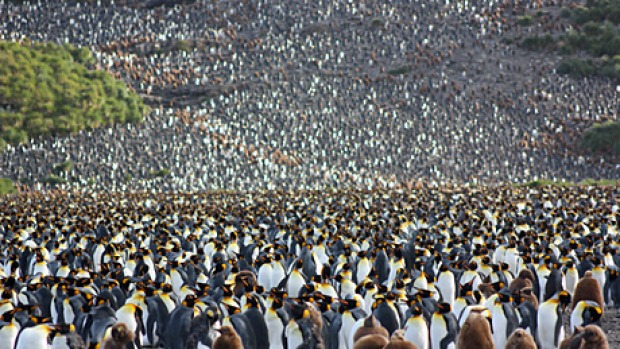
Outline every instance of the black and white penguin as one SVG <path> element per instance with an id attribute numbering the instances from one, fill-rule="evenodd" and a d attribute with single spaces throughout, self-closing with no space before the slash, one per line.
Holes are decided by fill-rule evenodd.
<path id="1" fill-rule="evenodd" d="M 431 348 L 436 349 L 436 348 L 443 349 L 454 349 L 456 344 L 456 340 L 458 332 L 458 323 L 456 317 L 452 312 L 451 304 L 441 302 L 438 309 L 433 315 L 430 326 Z"/>
<path id="2" fill-rule="evenodd" d="M 519 321 L 516 310 L 512 302 L 513 300 L 507 289 L 506 292 L 500 292 L 494 303 L 490 308 L 492 319 L 493 339 L 497 348 L 504 348 L 508 338 L 517 327 L 519 323 Z"/>
<path id="3" fill-rule="evenodd" d="M 48 342 L 50 335 L 57 329 L 53 326 L 48 324 L 40 324 L 22 329 L 17 338 L 14 349 L 23 349 L 44 348 L 48 348 Z"/>
<path id="4" fill-rule="evenodd" d="M 564 329 L 562 325 L 563 317 L 563 313 L 565 309 L 570 303 L 571 298 L 569 293 L 566 291 L 560 291 L 550 299 L 540 304 L 537 316 L 538 329 L 537 330 L 540 347 L 540 349 L 553 349 L 557 348 L 564 337 Z"/>
<path id="5" fill-rule="evenodd" d="M 594 301 L 585 300 L 583 301 L 579 301 L 574 308 L 571 313 L 570 322 L 570 333 L 574 332 L 575 328 L 578 326 L 584 327 L 590 324 L 599 324 L 603 311 L 598 303 Z"/>
<path id="6" fill-rule="evenodd" d="M 264 316 L 264 320 L 268 330 L 268 339 L 271 348 L 278 349 L 285 347 L 284 341 L 285 339 L 284 329 L 289 320 L 289 316 L 285 309 L 283 309 L 284 304 L 281 298 L 275 298 L 265 312 Z"/>
<path id="7" fill-rule="evenodd" d="M 419 305 L 413 305 L 411 309 L 411 314 L 405 323 L 404 328 L 404 333 L 405 339 L 415 344 L 418 349 L 429 349 L 430 345 L 429 328 L 424 315 L 422 307 Z"/>
<path id="8" fill-rule="evenodd" d="M 75 326 L 72 324 L 61 324 L 57 326 L 57 331 L 52 341 L 51 349 L 86 349 L 86 346 L 82 338 L 75 330 Z"/>

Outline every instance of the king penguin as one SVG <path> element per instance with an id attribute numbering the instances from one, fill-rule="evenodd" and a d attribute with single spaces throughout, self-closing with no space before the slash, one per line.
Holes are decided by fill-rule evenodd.
<path id="1" fill-rule="evenodd" d="M 43 349 L 48 348 L 48 339 L 55 329 L 53 326 L 46 324 L 42 324 L 26 328 L 21 331 L 18 337 L 15 345 L 15 349 L 32 349 L 39 348 Z"/>
<path id="2" fill-rule="evenodd" d="M 553 349 L 557 348 L 564 337 L 564 329 L 562 325 L 563 317 L 563 311 L 570 302 L 570 294 L 566 291 L 560 291 L 550 299 L 542 303 L 539 307 L 537 318 L 538 327 L 537 332 L 539 339 L 540 349 Z"/>
<path id="3" fill-rule="evenodd" d="M 404 331 L 400 329 L 396 331 L 395 331 L 393 335 L 391 336 L 390 341 L 383 349 L 419 349 L 416 345 L 406 340 L 404 336 Z"/>
<path id="4" fill-rule="evenodd" d="M 405 339 L 415 344 L 418 349 L 430 349 L 429 330 L 428 325 L 425 319 L 423 311 L 420 305 L 417 304 L 412 306 L 411 313 L 410 317 L 406 321 L 404 328 L 405 334 L 404 332 Z"/>
<path id="5" fill-rule="evenodd" d="M 439 305 L 438 310 L 433 314 L 430 326 L 431 342 L 431 348 L 436 349 L 455 349 L 455 343 L 458 331 L 458 323 L 456 317 L 452 312 L 451 305 L 442 301 Z"/>

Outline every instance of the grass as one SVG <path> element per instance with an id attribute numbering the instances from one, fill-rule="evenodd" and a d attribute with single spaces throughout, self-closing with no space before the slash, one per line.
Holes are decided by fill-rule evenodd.
<path id="1" fill-rule="evenodd" d="M 589 186 L 616 186 L 620 185 L 620 180 L 604 179 L 587 179 L 580 182 L 561 181 L 557 181 L 545 179 L 541 179 L 523 183 L 515 184 L 515 186 L 520 187 L 538 188 L 547 187 L 566 187 Z"/>
<path id="2" fill-rule="evenodd" d="M 85 129 L 91 129 L 116 123 L 141 122 L 147 109 L 140 98 L 128 89 L 124 82 L 116 80 L 107 72 L 91 69 L 95 61 L 89 49 L 63 45 L 31 43 L 27 41 L 21 43 L 0 41 L 0 110 L 0 151 L 8 144 L 21 144 L 33 137 L 51 135 L 66 135 Z"/>
<path id="3" fill-rule="evenodd" d="M 0 178 L 0 196 L 15 193 L 16 191 L 15 187 L 13 183 L 10 179 L 6 178 Z"/>

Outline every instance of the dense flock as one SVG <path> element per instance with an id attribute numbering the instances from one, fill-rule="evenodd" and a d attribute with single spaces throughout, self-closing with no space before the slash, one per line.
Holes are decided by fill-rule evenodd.
<path id="1" fill-rule="evenodd" d="M 620 212 L 617 187 L 527 188 L 505 186 L 492 188 L 449 187 L 410 191 L 282 191 L 194 194 L 117 194 L 66 192 L 4 196 L 0 203 L 1 348 L 22 349 L 51 348 L 288 348 L 416 348 L 420 349 L 473 348 L 609 348 L 604 320 L 620 306 L 618 217 Z"/>
<path id="2" fill-rule="evenodd" d="M 429 181 L 467 183 L 509 183 L 541 178 L 579 181 L 588 178 L 619 178 L 619 166 L 594 156 L 582 156 L 574 151 L 579 131 L 596 121 L 616 120 L 618 95 L 614 82 L 599 78 L 577 80 L 555 74 L 557 56 L 520 49 L 518 40 L 539 33 L 559 33 L 570 29 L 559 17 L 559 6 L 551 1 L 448 0 L 432 1 L 186 1 L 173 7 L 135 1 L 0 1 L 0 38 L 6 40 L 29 40 L 72 44 L 91 48 L 99 67 L 124 80 L 145 98 L 152 108 L 144 123 L 87 131 L 70 137 L 37 139 L 0 153 L 0 176 L 36 185 L 51 173 L 55 164 L 71 160 L 73 168 L 62 176 L 68 180 L 67 186 L 118 190 L 297 189 L 398 187 L 422 178 Z M 515 24 L 519 15 L 530 14 L 542 20 L 533 27 L 522 27 Z M 171 171 L 167 178 L 152 176 L 162 168 Z"/>

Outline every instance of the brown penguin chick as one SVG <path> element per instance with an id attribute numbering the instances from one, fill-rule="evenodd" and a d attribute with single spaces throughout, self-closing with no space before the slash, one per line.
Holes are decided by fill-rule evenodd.
<path id="1" fill-rule="evenodd" d="M 460 349 L 494 349 L 495 347 L 492 335 L 491 327 L 488 318 L 477 312 L 472 312 L 468 317 L 462 327 L 458 335 L 456 343 L 456 347 Z"/>
<path id="2" fill-rule="evenodd" d="M 523 289 L 529 287 L 529 288 L 533 287 L 533 281 L 534 277 L 532 271 L 528 269 L 522 269 L 519 273 L 518 277 L 516 278 L 510 283 L 509 290 L 514 294 Z"/>
<path id="3" fill-rule="evenodd" d="M 600 305 L 601 309 L 604 309 L 604 305 L 603 296 L 600 285 L 597 280 L 593 278 L 591 271 L 587 271 L 584 276 L 576 284 L 572 300 L 571 308 L 575 309 L 574 308 L 576 304 L 580 301 L 584 300 L 588 300 L 596 302 Z"/>
<path id="4" fill-rule="evenodd" d="M 581 338 L 579 337 L 582 332 L 583 332 L 584 328 L 580 326 L 577 326 L 571 336 L 566 338 L 562 340 L 558 348 L 559 349 L 578 349 L 581 344 Z"/>
<path id="5" fill-rule="evenodd" d="M 400 329 L 394 332 L 390 340 L 389 344 L 384 347 L 384 349 L 418 349 L 416 345 L 404 339 L 404 330 Z"/>
<path id="6" fill-rule="evenodd" d="M 226 325 L 221 327 L 218 331 L 220 332 L 220 336 L 215 339 L 212 349 L 243 349 L 242 341 L 240 337 L 232 326 Z"/>
<path id="7" fill-rule="evenodd" d="M 385 347 L 389 342 L 388 338 L 382 335 L 375 334 L 371 334 L 361 338 L 354 344 L 353 349 L 381 349 Z"/>
<path id="8" fill-rule="evenodd" d="M 539 310 L 538 309 L 539 304 L 538 299 L 534 293 L 533 294 L 533 289 L 530 287 L 526 287 L 519 291 L 517 294 L 523 302 L 528 302 L 532 304 L 535 310 Z"/>
<path id="9" fill-rule="evenodd" d="M 133 342 L 134 335 L 129 329 L 125 323 L 120 322 L 113 325 L 110 332 L 110 336 L 102 341 L 101 349 L 125 349 L 129 343 Z"/>
<path id="10" fill-rule="evenodd" d="M 582 331 L 577 334 L 573 335 L 568 347 L 568 349 L 609 349 L 609 346 L 607 338 L 603 330 L 599 326 L 595 325 L 589 325 L 584 327 Z"/>
<path id="11" fill-rule="evenodd" d="M 312 326 L 312 332 L 314 336 L 317 340 L 316 347 L 317 349 L 324 348 L 323 338 L 322 334 L 323 330 L 323 320 L 321 312 L 317 308 L 313 303 L 306 302 L 306 307 L 309 312 L 309 319 Z"/>
<path id="12" fill-rule="evenodd" d="M 528 333 L 524 330 L 519 328 L 513 332 L 507 340 L 506 344 L 505 349 L 536 349 L 537 347 L 536 343 L 533 337 Z"/>
<path id="13" fill-rule="evenodd" d="M 361 338 L 368 335 L 375 334 L 382 335 L 387 338 L 389 337 L 389 333 L 376 319 L 373 314 L 365 319 L 363 324 L 355 333 L 353 339 L 354 344 Z"/>

